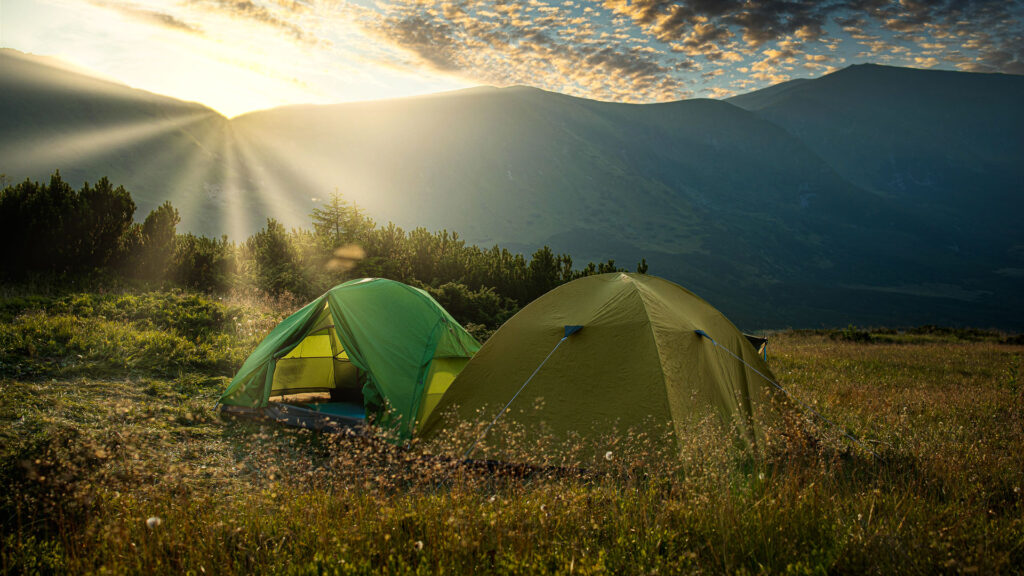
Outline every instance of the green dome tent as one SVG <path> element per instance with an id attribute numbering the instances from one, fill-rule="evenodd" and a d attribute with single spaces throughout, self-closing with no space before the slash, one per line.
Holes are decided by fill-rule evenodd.
<path id="1" fill-rule="evenodd" d="M 457 377 L 418 433 L 426 440 L 454 440 L 453 428 L 466 421 L 482 425 L 500 415 L 500 421 L 513 421 L 525 435 L 542 432 L 562 441 L 571 437 L 593 441 L 602 434 L 659 423 L 671 426 L 677 440 L 687 423 L 694 424 L 716 412 L 726 424 L 734 424 L 747 442 L 755 442 L 763 433 L 761 417 L 778 413 L 771 405 L 780 396 L 766 379 L 774 377 L 754 346 L 728 319 L 701 298 L 669 281 L 647 275 L 615 273 L 584 277 L 554 289 L 522 309 L 491 337 Z M 497 429 L 478 439 L 481 445 L 502 450 L 503 440 Z"/>
<path id="2" fill-rule="evenodd" d="M 417 423 L 426 418 L 460 370 L 481 345 L 432 298 L 422 290 L 395 281 L 366 278 L 340 284 L 284 320 L 263 339 L 242 366 L 219 401 L 231 412 L 274 409 L 273 416 L 298 423 L 310 412 L 356 421 L 368 414 L 376 418 L 376 424 L 395 431 L 397 439 L 409 439 Z M 328 392 L 332 401 L 287 405 L 270 401 L 271 397 Z"/>

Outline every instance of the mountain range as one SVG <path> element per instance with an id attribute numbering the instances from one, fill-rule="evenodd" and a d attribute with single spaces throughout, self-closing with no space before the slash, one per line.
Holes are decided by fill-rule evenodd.
<path id="1" fill-rule="evenodd" d="M 273 217 L 290 226 L 308 225 L 310 209 L 336 189 L 380 222 L 458 231 L 466 241 L 530 252 L 543 245 L 572 254 L 578 263 L 611 258 L 629 267 L 644 256 L 652 272 L 691 288 L 747 329 L 798 326 L 952 324 L 1024 329 L 1024 234 L 1019 223 L 1024 197 L 1024 77 L 858 65 L 811 80 L 795 80 L 722 101 L 701 99 L 642 105 L 600 102 L 524 87 L 478 88 L 415 98 L 319 106 L 287 106 L 228 119 L 207 108 L 134 89 L 84 74 L 50 60 L 2 49 L 0 57 L 0 169 L 7 181 L 45 178 L 57 168 L 74 185 L 106 175 L 132 192 L 142 214 L 169 198 L 182 213 L 182 229 L 242 239 Z"/>

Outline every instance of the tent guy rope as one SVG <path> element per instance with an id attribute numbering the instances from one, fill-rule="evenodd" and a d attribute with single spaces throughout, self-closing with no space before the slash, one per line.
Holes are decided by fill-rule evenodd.
<path id="1" fill-rule="evenodd" d="M 723 350 L 737 360 L 767 381 L 790 398 L 831 426 L 837 429 L 847 438 L 870 453 L 878 460 L 884 460 L 879 454 L 843 427 L 830 420 L 809 404 L 798 398 L 779 384 L 745 361 L 744 359 L 716 341 L 708 334 L 704 330 L 698 329 L 693 331 L 700 336 L 706 338 L 717 348 Z"/>
<path id="2" fill-rule="evenodd" d="M 505 406 L 499 412 L 476 439 L 463 455 L 463 460 L 468 460 L 472 454 L 479 442 L 483 439 L 498 420 L 506 411 L 533 378 L 561 345 L 564 342 L 574 333 L 578 331 L 581 327 L 572 327 L 566 326 L 566 333 L 557 343 L 544 359 L 535 369 Z"/>

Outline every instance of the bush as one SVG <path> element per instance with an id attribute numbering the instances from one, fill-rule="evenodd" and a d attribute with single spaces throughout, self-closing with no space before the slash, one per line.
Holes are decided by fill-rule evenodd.
<path id="1" fill-rule="evenodd" d="M 174 258 L 174 278 L 180 285 L 209 292 L 227 290 L 231 285 L 237 270 L 237 266 L 233 244 L 228 242 L 227 235 L 218 240 L 189 233 L 177 236 Z"/>
<path id="2" fill-rule="evenodd" d="M 31 300 L 20 298 L 0 299 L 0 311 L 10 316 L 10 320 L 0 324 L 0 375 L 66 375 L 90 372 L 115 376 L 139 373 L 163 375 L 177 374 L 181 370 L 204 370 L 228 376 L 238 367 L 252 348 L 280 318 L 255 316 L 254 311 L 227 305 L 200 295 L 175 292 L 155 292 L 143 294 L 73 294 L 61 297 Z"/>
<path id="3" fill-rule="evenodd" d="M 462 283 L 449 282 L 437 287 L 425 287 L 429 294 L 462 325 L 470 323 L 493 327 L 500 326 L 519 309 L 515 302 L 509 298 L 500 296 L 491 287 L 486 287 L 475 290 L 471 290 Z"/>
<path id="4" fill-rule="evenodd" d="M 857 328 L 851 324 L 841 331 L 833 331 L 828 335 L 834 340 L 839 340 L 851 342 L 872 342 L 872 335 L 870 331 Z"/>
<path id="5" fill-rule="evenodd" d="M 105 177 L 92 187 L 86 182 L 78 192 L 63 181 L 58 170 L 46 185 L 28 180 L 0 191 L 0 243 L 5 247 L 0 260 L 0 274 L 8 278 L 20 278 L 31 272 L 80 272 L 111 265 L 121 253 L 120 249 L 122 238 L 130 227 L 136 206 L 123 186 L 114 188 Z"/>
<path id="6" fill-rule="evenodd" d="M 267 220 L 266 228 L 250 237 L 246 243 L 247 250 L 255 266 L 256 282 L 259 288 L 270 295 L 279 296 L 288 293 L 304 295 L 310 292 L 310 285 L 303 276 L 296 252 L 283 225 L 271 218 Z"/>

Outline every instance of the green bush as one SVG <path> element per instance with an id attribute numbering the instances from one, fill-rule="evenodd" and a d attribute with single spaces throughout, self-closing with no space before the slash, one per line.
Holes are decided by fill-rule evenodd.
<path id="1" fill-rule="evenodd" d="M 59 297 L 31 299 L 18 298 L 0 299 L 0 309 L 11 318 L 0 325 L 0 375 L 80 374 L 90 372 L 114 375 L 139 373 L 174 374 L 182 370 L 200 370 L 229 375 L 239 366 L 251 349 L 280 318 L 278 314 L 268 314 L 255 308 L 227 305 L 208 296 L 179 292 L 154 292 L 141 294 L 124 293 L 114 294 L 77 293 Z"/>
<path id="2" fill-rule="evenodd" d="M 237 265 L 234 247 L 224 235 L 220 240 L 189 234 L 177 235 L 173 268 L 175 281 L 185 287 L 211 292 L 225 292 L 230 288 L 237 272 Z"/>
<path id="3" fill-rule="evenodd" d="M 869 330 L 859 329 L 851 324 L 841 331 L 833 331 L 829 334 L 832 339 L 850 342 L 872 342 L 872 334 Z"/>
<path id="4" fill-rule="evenodd" d="M 492 289 L 488 287 L 472 290 L 460 283 L 449 282 L 438 287 L 424 287 L 430 295 L 461 324 L 465 325 L 469 323 L 493 327 L 500 326 L 518 310 L 516 303 L 509 298 L 500 296 Z"/>
<path id="5" fill-rule="evenodd" d="M 310 284 L 303 275 L 297 253 L 283 225 L 271 218 L 267 220 L 266 228 L 250 237 L 246 243 L 247 252 L 254 264 L 256 285 L 262 290 L 273 296 L 279 296 L 288 293 L 299 295 L 310 294 Z"/>
<path id="6" fill-rule="evenodd" d="M 0 276 L 8 278 L 21 278 L 32 272 L 77 273 L 116 264 L 115 258 L 123 254 L 120 250 L 122 239 L 131 225 L 135 204 L 124 187 L 115 187 L 104 177 L 92 187 L 86 182 L 78 192 L 64 182 L 58 170 L 46 184 L 28 180 L 0 191 L 0 244 L 5 248 L 1 257 Z"/>

